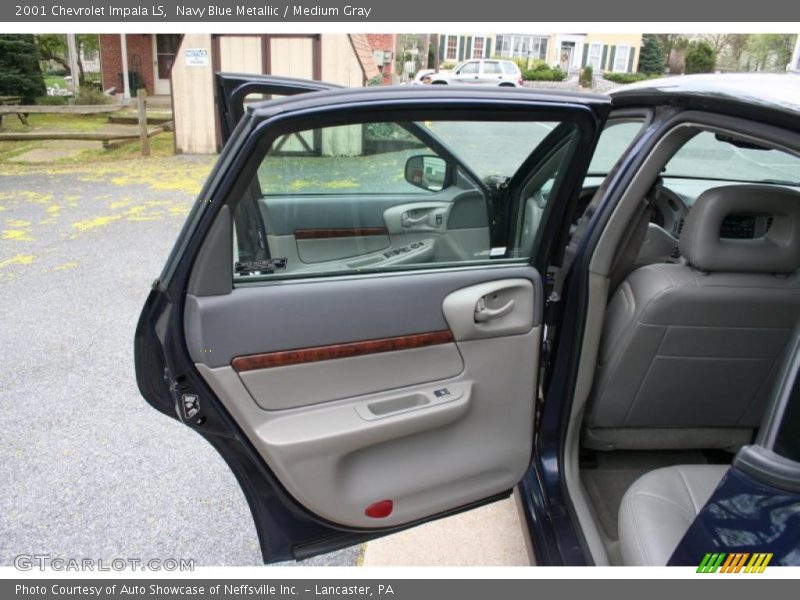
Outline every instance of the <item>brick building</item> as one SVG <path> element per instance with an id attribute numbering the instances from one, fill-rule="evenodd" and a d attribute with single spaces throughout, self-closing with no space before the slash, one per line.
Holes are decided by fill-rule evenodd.
<path id="1" fill-rule="evenodd" d="M 129 78 L 133 94 L 138 87 L 144 87 L 150 95 L 157 94 L 170 94 L 169 76 L 171 67 L 180 38 L 179 34 L 126 34 Z M 117 34 L 100 34 L 99 39 L 102 84 L 104 91 L 114 87 L 118 93 L 122 93 L 123 87 L 122 70 L 121 36 Z"/>
<path id="2" fill-rule="evenodd" d="M 397 43 L 397 34 L 366 34 L 367 41 L 372 51 L 376 63 L 381 72 L 383 84 L 392 84 L 392 77 L 395 72 L 395 51 Z"/>

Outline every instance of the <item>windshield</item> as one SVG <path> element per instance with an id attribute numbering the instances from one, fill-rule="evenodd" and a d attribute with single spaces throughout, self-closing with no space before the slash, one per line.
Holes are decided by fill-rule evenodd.
<path id="1" fill-rule="evenodd" d="M 507 179 L 514 175 L 528 156 L 558 124 L 558 122 L 539 121 L 517 122 L 482 122 L 469 123 L 449 121 L 425 122 L 428 128 L 451 149 L 457 149 L 458 158 L 483 180 L 492 179 Z"/>
<path id="2" fill-rule="evenodd" d="M 742 182 L 756 182 L 779 183 L 790 185 L 800 185 L 800 158 L 778 150 L 741 147 L 719 139 L 712 132 L 702 132 L 685 144 L 673 157 L 666 166 L 662 174 L 664 177 L 714 179 Z"/>

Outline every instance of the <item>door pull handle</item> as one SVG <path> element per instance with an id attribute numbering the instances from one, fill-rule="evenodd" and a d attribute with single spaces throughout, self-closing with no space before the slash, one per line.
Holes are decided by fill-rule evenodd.
<path id="1" fill-rule="evenodd" d="M 485 303 L 485 299 L 481 298 L 477 302 L 474 313 L 474 322 L 485 322 L 502 317 L 510 313 L 513 309 L 515 303 L 513 299 L 509 300 L 507 303 L 500 307 L 495 309 L 487 308 Z"/>

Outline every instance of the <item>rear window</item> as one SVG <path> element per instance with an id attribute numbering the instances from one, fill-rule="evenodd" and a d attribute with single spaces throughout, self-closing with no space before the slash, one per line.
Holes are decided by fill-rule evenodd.
<path id="1" fill-rule="evenodd" d="M 518 68 L 514 63 L 508 62 L 503 62 L 502 65 L 503 71 L 507 74 L 513 75 L 518 73 Z"/>

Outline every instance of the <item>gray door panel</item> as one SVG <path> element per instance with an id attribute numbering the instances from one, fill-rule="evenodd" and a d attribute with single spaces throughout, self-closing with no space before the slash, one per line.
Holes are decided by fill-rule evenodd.
<path id="1" fill-rule="evenodd" d="M 188 297 L 185 319 L 198 369 L 286 489 L 310 511 L 342 526 L 381 528 L 407 523 L 497 494 L 513 487 L 523 475 L 530 461 L 540 330 L 541 280 L 531 266 L 496 266 L 480 268 L 282 283 L 235 288 L 228 296 Z M 382 340 L 441 334 L 445 343 L 370 350 L 370 345 Z M 391 499 L 394 510 L 385 518 L 373 518 L 364 512 L 371 504 Z M 342 355 L 344 350 L 367 340 L 366 354 Z M 248 360 L 256 360 L 255 368 L 240 367 Z"/>
<path id="2" fill-rule="evenodd" d="M 535 269 L 527 266 L 498 266 L 489 268 L 466 268 L 453 270 L 284 282 L 236 287 L 230 294 L 210 296 L 187 295 L 184 323 L 189 351 L 193 361 L 212 367 L 228 366 L 236 356 L 416 334 L 448 329 L 442 309 L 443 300 L 452 292 L 474 284 L 501 279 L 523 278 L 533 281 L 535 298 L 541 298 L 541 280 Z M 540 307 L 534 303 L 533 324 L 538 324 L 541 318 Z"/>

